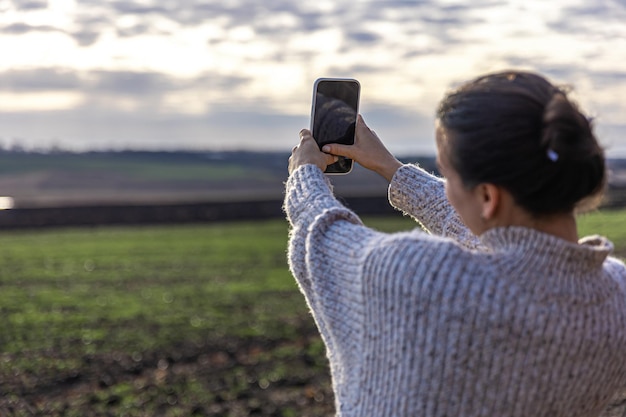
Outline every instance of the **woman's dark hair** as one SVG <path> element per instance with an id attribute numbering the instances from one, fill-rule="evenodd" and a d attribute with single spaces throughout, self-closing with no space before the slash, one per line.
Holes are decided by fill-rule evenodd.
<path id="1" fill-rule="evenodd" d="M 467 187 L 472 187 L 480 183 L 490 183 L 502 186 L 512 194 L 517 204 L 536 216 L 569 212 L 587 202 L 597 203 L 602 194 L 606 179 L 604 151 L 599 145 L 593 133 L 591 123 L 567 97 L 567 93 L 537 74 L 517 71 L 508 71 L 486 75 L 469 82 L 446 96 L 439 105 L 437 115 L 440 125 L 445 129 L 447 156 Z"/>

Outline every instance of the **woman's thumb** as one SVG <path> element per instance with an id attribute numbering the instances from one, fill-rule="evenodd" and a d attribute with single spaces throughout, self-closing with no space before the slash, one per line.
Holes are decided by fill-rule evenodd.
<path id="1" fill-rule="evenodd" d="M 348 158 L 352 158 L 351 151 L 351 145 L 335 144 L 327 144 L 322 147 L 322 151 L 329 154 L 346 157 Z"/>

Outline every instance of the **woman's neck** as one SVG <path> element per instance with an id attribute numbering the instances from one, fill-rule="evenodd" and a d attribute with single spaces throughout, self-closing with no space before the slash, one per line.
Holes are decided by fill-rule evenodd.
<path id="1" fill-rule="evenodd" d="M 554 215 L 538 217 L 532 216 L 525 211 L 521 210 L 511 215 L 504 225 L 511 226 L 521 226 L 534 229 L 547 234 L 553 235 L 570 242 L 577 243 L 579 239 L 576 221 L 575 217 L 573 213 L 554 214 Z"/>
<path id="2" fill-rule="evenodd" d="M 573 214 L 561 214 L 552 216 L 546 219 L 536 219 L 534 223 L 534 228 L 545 233 L 550 234 L 571 242 L 577 243 L 579 239 L 578 234 L 576 221 Z"/>
<path id="3" fill-rule="evenodd" d="M 555 214 L 537 216 L 532 214 L 517 203 L 512 194 L 502 187 L 484 183 L 481 189 L 476 188 L 476 194 L 478 203 L 474 202 L 482 211 L 483 225 L 485 230 L 495 227 L 517 226 L 529 228 L 552 235 L 570 242 L 577 243 L 578 239 L 577 225 L 573 211 Z"/>

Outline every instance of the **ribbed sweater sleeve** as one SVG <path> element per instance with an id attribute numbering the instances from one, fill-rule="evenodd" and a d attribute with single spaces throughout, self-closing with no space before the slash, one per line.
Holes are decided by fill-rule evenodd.
<path id="1" fill-rule="evenodd" d="M 454 239 L 462 245 L 468 248 L 476 248 L 480 245 L 479 241 L 462 222 L 457 213 L 447 200 L 445 193 L 445 184 L 444 180 L 429 173 L 415 165 L 407 164 L 398 169 L 391 182 L 388 191 L 389 200 L 392 206 L 417 220 L 430 233 Z"/>
<path id="2" fill-rule="evenodd" d="M 307 260 L 316 259 L 323 253 L 316 253 L 317 245 L 311 245 L 312 241 L 317 241 L 332 228 L 333 223 L 342 222 L 344 227 L 348 227 L 349 223 L 361 225 L 361 220 L 352 212 L 341 205 L 332 194 L 332 187 L 329 181 L 318 168 L 313 165 L 305 165 L 296 170 L 289 178 L 286 185 L 286 192 L 284 210 L 291 225 L 289 244 L 289 263 L 292 271 L 305 295 L 309 295 L 312 282 L 312 272 L 308 268 Z M 331 261 L 335 257 L 349 256 L 345 251 L 350 252 L 349 245 L 343 247 L 333 244 L 332 251 L 326 248 L 328 258 L 324 262 Z"/>
<path id="3" fill-rule="evenodd" d="M 289 239 L 289 267 L 305 297 L 327 346 L 331 363 L 343 365 L 334 370 L 333 380 L 342 389 L 356 389 L 342 383 L 354 377 L 353 373 L 358 372 L 358 360 L 362 345 L 364 307 L 361 271 L 368 253 L 383 235 L 365 227 L 357 216 L 338 202 L 332 194 L 331 185 L 320 169 L 313 165 L 305 165 L 293 172 L 287 182 L 284 209 L 292 226 Z"/>

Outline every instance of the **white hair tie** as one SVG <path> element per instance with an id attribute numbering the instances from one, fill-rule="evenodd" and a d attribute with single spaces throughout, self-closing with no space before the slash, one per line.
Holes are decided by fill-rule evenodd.
<path id="1" fill-rule="evenodd" d="M 547 152 L 547 156 L 552 162 L 556 162 L 559 158 L 559 157 L 558 153 L 551 149 L 548 149 Z"/>

